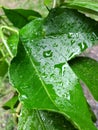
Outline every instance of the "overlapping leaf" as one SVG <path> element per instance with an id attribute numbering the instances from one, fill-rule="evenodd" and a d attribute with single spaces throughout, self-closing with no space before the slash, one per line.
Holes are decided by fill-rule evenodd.
<path id="1" fill-rule="evenodd" d="M 79 57 L 79 58 L 74 59 L 68 63 L 70 63 L 70 65 L 78 77 L 83 81 L 84 81 L 89 88 L 95 99 L 98 100 L 98 62 L 92 59 L 88 58 Z"/>
<path id="2" fill-rule="evenodd" d="M 29 22 L 29 21 L 38 17 L 42 17 L 41 16 L 38 12 L 32 10 L 18 9 L 7 9 L 3 7 L 3 12 L 4 10 L 5 14 L 10 21 L 12 22 L 15 27 L 21 28 Z"/>
<path id="3" fill-rule="evenodd" d="M 19 35 L 15 33 L 14 33 L 10 35 L 7 40 L 8 45 L 13 55 L 14 56 L 15 56 L 17 52 L 17 48 L 19 40 Z"/>
<path id="4" fill-rule="evenodd" d="M 18 104 L 18 97 L 19 96 L 15 95 L 13 97 L 6 102 L 3 106 L 4 109 L 15 109 L 13 108 L 17 105 L 15 104 Z"/>
<path id="5" fill-rule="evenodd" d="M 82 13 L 86 14 L 86 16 L 91 17 L 93 19 L 97 20 L 98 22 L 98 0 L 85 0 L 87 1 L 83 0 L 66 0 L 65 3 L 66 6 L 80 10 Z"/>
<path id="6" fill-rule="evenodd" d="M 21 113 L 20 118 L 19 116 L 19 121 L 18 130 L 42 130 L 46 129 L 44 130 L 78 130 L 74 128 L 71 123 L 70 123 L 64 118 L 65 117 L 61 115 L 53 112 L 44 111 L 40 111 L 29 109 L 25 109 L 27 108 L 23 107 Z"/>
<path id="7" fill-rule="evenodd" d="M 80 1 L 76 0 L 66 0 L 65 2 L 67 3 L 71 6 L 76 6 L 82 8 L 84 8 L 85 10 L 85 8 L 98 12 L 98 0 L 85 0 L 87 1 L 83 0 L 78 0 Z"/>
<path id="8" fill-rule="evenodd" d="M 64 9 L 59 9 L 59 8 L 51 11 L 49 15 L 45 20 L 41 19 L 37 19 L 25 26 L 20 32 L 20 38 L 22 43 L 19 44 L 18 53 L 12 62 L 10 69 L 10 78 L 12 83 L 16 87 L 20 94 L 20 99 L 24 104 L 25 107 L 29 108 L 45 110 L 49 110 L 61 113 L 74 123 L 79 129 L 84 130 L 96 130 L 96 129 L 91 120 L 90 113 L 89 113 L 85 99 L 83 95 L 82 89 L 80 85 L 77 77 L 71 69 L 67 62 L 69 60 L 79 54 L 84 50 L 89 47 L 95 44 L 98 39 L 98 34 L 97 30 L 98 24 L 92 20 L 87 18 L 83 15 L 74 10 Z"/>

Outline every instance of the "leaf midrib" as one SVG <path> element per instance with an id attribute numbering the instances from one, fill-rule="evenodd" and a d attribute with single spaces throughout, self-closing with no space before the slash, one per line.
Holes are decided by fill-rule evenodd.
<path id="1" fill-rule="evenodd" d="M 30 59 L 31 63 L 35 70 L 38 76 L 39 80 L 40 80 L 42 85 L 44 88 L 44 89 L 52 103 L 56 106 L 57 110 L 60 110 L 58 108 L 52 99 L 48 92 L 46 88 L 46 86 L 43 81 L 40 75 L 40 74 L 37 69 L 35 65 L 32 60 L 31 56 L 30 56 L 28 51 L 25 46 L 24 46 L 26 53 L 27 54 L 29 59 Z"/>

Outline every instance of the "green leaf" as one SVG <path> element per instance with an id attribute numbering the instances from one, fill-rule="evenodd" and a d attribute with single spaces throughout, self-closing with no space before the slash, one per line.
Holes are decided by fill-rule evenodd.
<path id="1" fill-rule="evenodd" d="M 91 115 L 92 121 L 95 122 L 97 121 L 97 118 L 94 112 L 89 104 L 87 103 L 88 104 L 88 108 Z"/>
<path id="2" fill-rule="evenodd" d="M 49 7 L 49 6 L 52 7 L 53 1 L 54 0 L 44 0 L 44 4 Z"/>
<path id="3" fill-rule="evenodd" d="M 18 130 L 28 130 L 26 129 L 31 130 L 78 130 L 73 127 L 75 126 L 71 126 L 73 125 L 67 121 L 64 116 L 61 115 L 54 112 L 43 111 L 33 110 L 25 109 L 27 108 L 23 107 L 21 112 L 20 115 L 19 119 Z"/>
<path id="4" fill-rule="evenodd" d="M 49 110 L 61 113 L 67 118 L 73 122 L 76 127 L 81 130 L 96 130 L 95 126 L 91 120 L 90 114 L 83 93 L 82 89 L 79 83 L 79 79 L 77 77 L 71 69 L 67 62 L 69 60 L 79 54 L 84 50 L 89 47 L 95 44 L 98 38 L 98 34 L 97 30 L 98 24 L 94 21 L 88 18 L 74 10 L 64 9 L 56 8 L 58 9 L 51 10 L 49 16 L 45 19 L 37 19 L 25 26 L 20 32 L 20 38 L 22 43 L 19 44 L 18 53 L 16 57 L 12 61 L 10 69 L 10 77 L 11 81 L 16 88 L 20 94 L 20 99 L 24 104 L 25 107 L 31 109 L 29 108 L 44 110 Z"/>
<path id="5" fill-rule="evenodd" d="M 8 64 L 2 54 L 1 49 L 0 52 L 0 77 L 4 77 L 8 70 Z"/>
<path id="6" fill-rule="evenodd" d="M 17 103 L 18 101 L 18 96 L 16 95 L 14 95 L 11 99 L 6 102 L 3 106 L 4 109 L 13 109 Z"/>
<path id="7" fill-rule="evenodd" d="M 77 7 L 81 7 L 85 9 L 85 8 L 88 9 L 98 12 L 98 0 L 85 0 L 87 1 L 83 0 L 66 0 L 65 3 L 67 3 L 69 5 L 75 7 L 73 6 Z"/>
<path id="8" fill-rule="evenodd" d="M 66 0 L 65 3 L 66 6 L 69 7 L 77 9 L 81 12 L 85 14 L 87 16 L 98 21 L 98 0 L 85 0 L 87 1 L 83 0 L 78 0 L 80 1 L 76 0 Z"/>
<path id="9" fill-rule="evenodd" d="M 42 17 L 41 16 L 38 12 L 31 10 L 17 9 L 7 9 L 3 7 L 3 10 L 8 19 L 12 22 L 15 27 L 21 28 L 29 22 L 29 21 L 38 17 Z"/>
<path id="10" fill-rule="evenodd" d="M 91 17 L 90 18 L 95 20 L 98 21 L 98 13 L 96 12 L 91 11 L 87 10 L 89 11 L 85 10 L 85 11 L 81 9 L 80 11 L 79 9 L 79 12 L 84 13 L 87 17 Z"/>
<path id="11" fill-rule="evenodd" d="M 69 62 L 69 63 L 73 70 L 76 74 L 87 86 L 96 100 L 98 100 L 98 62 L 92 59 L 84 57 L 78 57 L 80 58 L 76 58 Z"/>
<path id="12" fill-rule="evenodd" d="M 17 48 L 19 40 L 19 35 L 15 33 L 14 33 L 10 35 L 7 40 L 8 46 L 9 46 L 11 51 L 14 56 L 15 56 L 17 52 Z"/>
<path id="13" fill-rule="evenodd" d="M 3 76 L 7 73 L 8 69 L 8 63 L 4 60 L 2 61 L 0 61 L 0 77 L 5 77 Z"/>

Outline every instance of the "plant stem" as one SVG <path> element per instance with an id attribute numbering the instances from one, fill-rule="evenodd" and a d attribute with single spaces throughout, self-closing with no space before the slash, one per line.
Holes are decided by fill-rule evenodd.
<path id="1" fill-rule="evenodd" d="M 11 57 L 12 59 L 13 57 L 13 55 L 8 45 L 6 39 L 5 41 L 4 36 L 1 30 L 0 29 L 0 34 L 2 41 L 4 44 L 8 52 Z"/>
<path id="2" fill-rule="evenodd" d="M 12 59 L 14 57 L 9 47 L 5 38 L 4 37 L 3 33 L 3 29 L 6 29 L 10 31 L 14 32 L 18 34 L 18 31 L 14 29 L 7 26 L 1 26 L 0 29 L 0 36 L 2 41 L 6 48 L 8 52 Z"/>
<path id="3" fill-rule="evenodd" d="M 19 115 L 20 109 L 21 111 L 21 106 L 22 106 L 21 102 L 20 102 L 17 107 L 16 110 L 16 114 L 17 118 Z"/>
<path id="4" fill-rule="evenodd" d="M 22 105 L 19 101 L 19 103 L 16 109 L 15 113 L 13 113 L 14 122 L 17 123 L 17 119 L 19 116 L 19 114 L 21 110 Z"/>
<path id="5" fill-rule="evenodd" d="M 56 6 L 56 0 L 53 0 L 53 8 L 57 7 Z"/>
<path id="6" fill-rule="evenodd" d="M 3 50 L 2 48 L 1 50 L 2 46 L 3 43 L 0 43 L 1 44 L 0 49 L 0 53 L 1 51 L 2 55 L 5 59 L 5 60 L 8 64 L 9 66 L 10 64 L 8 58 L 7 60 L 8 55 L 5 55 L 4 51 Z"/>
<path id="7" fill-rule="evenodd" d="M 17 30 L 7 26 L 1 26 L 1 29 L 7 29 L 8 30 L 16 33 L 19 34 Z"/>

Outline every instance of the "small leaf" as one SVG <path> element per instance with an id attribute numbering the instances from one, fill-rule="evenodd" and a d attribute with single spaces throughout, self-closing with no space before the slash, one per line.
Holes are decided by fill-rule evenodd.
<path id="1" fill-rule="evenodd" d="M 41 17 L 41 16 L 38 12 L 31 10 L 17 9 L 7 9 L 3 7 L 3 10 L 8 19 L 12 22 L 15 27 L 21 28 L 29 22 L 30 20 L 31 18 L 31 20 L 37 18 L 37 17 Z"/>
<path id="2" fill-rule="evenodd" d="M 98 62 L 92 59 L 84 57 L 80 57 L 76 58 L 70 61 L 69 63 L 73 70 L 76 74 L 87 86 L 96 100 L 98 100 Z"/>
<path id="3" fill-rule="evenodd" d="M 14 95 L 11 99 L 6 102 L 3 106 L 4 109 L 13 109 L 17 103 L 18 101 L 18 96 L 16 95 Z"/>
<path id="4" fill-rule="evenodd" d="M 10 35 L 7 40 L 8 45 L 10 48 L 10 49 L 14 56 L 15 56 L 17 52 L 17 48 L 19 40 L 19 38 L 18 34 L 14 33 Z"/>
<path id="5" fill-rule="evenodd" d="M 27 109 L 24 107 L 23 107 L 21 112 L 20 115 L 19 119 L 18 130 L 28 130 L 26 129 L 31 130 L 78 130 L 76 129 L 75 129 L 73 125 L 65 119 L 65 117 L 57 113 L 53 112 L 44 111 L 32 110 Z"/>

